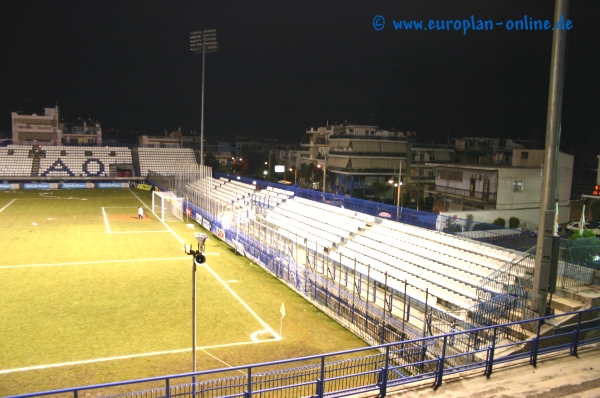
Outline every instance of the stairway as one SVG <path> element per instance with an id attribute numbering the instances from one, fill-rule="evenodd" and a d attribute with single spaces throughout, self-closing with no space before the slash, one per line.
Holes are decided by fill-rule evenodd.
<path id="1" fill-rule="evenodd" d="M 34 158 L 32 164 L 31 175 L 32 177 L 36 177 L 39 176 L 40 160 L 38 157 Z"/>
<path id="2" fill-rule="evenodd" d="M 137 149 L 133 149 L 131 150 L 133 169 L 133 175 L 136 176 L 141 176 L 140 167 L 140 163 L 139 154 Z"/>

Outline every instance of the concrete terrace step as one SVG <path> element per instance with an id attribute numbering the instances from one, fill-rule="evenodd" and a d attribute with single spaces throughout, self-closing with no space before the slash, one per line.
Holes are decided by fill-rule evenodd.
<path id="1" fill-rule="evenodd" d="M 584 303 L 570 298 L 563 297 L 557 296 L 552 296 L 551 308 L 552 308 L 561 312 L 570 312 L 579 310 L 584 307 Z"/>

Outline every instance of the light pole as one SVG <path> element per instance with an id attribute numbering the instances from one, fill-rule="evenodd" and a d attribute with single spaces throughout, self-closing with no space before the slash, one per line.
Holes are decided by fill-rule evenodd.
<path id="1" fill-rule="evenodd" d="M 184 243 L 184 251 L 189 255 L 193 255 L 192 270 L 192 343 L 192 372 L 196 373 L 196 317 L 196 272 L 197 266 L 206 263 L 206 258 L 203 254 L 205 247 L 205 241 L 209 239 L 205 233 L 196 233 L 194 236 L 198 243 L 198 250 L 193 250 L 191 244 L 188 251 Z M 196 381 L 195 374 L 193 377 L 193 391 L 195 397 Z"/>
<path id="2" fill-rule="evenodd" d="M 402 172 L 402 160 L 400 160 L 399 165 L 398 185 L 397 192 L 397 219 L 398 221 L 400 211 L 401 203 L 401 192 L 402 180 L 401 176 Z"/>
<path id="3" fill-rule="evenodd" d="M 322 192 L 325 193 L 326 181 L 326 166 L 324 163 L 323 167 L 320 163 L 317 167 L 322 169 L 323 171 L 323 185 Z"/>
<path id="4" fill-rule="evenodd" d="M 398 187 L 399 183 L 394 181 L 394 179 L 393 177 L 388 180 L 389 185 L 390 183 L 392 187 L 393 188 Z M 392 194 L 393 204 L 396 205 L 399 199 L 394 191 L 392 189 Z"/>
<path id="5" fill-rule="evenodd" d="M 218 52 L 219 47 L 216 35 L 217 34 L 216 29 L 207 29 L 209 30 L 194 31 L 190 33 L 190 50 L 195 54 L 202 54 L 202 77 L 201 100 L 201 110 L 200 157 L 201 165 L 204 165 L 203 149 L 204 135 L 204 103 L 205 59 L 205 53 L 211 53 Z"/>

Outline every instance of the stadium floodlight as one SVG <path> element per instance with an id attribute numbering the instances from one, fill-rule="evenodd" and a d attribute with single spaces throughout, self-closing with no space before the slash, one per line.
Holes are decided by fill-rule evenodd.
<path id="1" fill-rule="evenodd" d="M 197 344 L 196 333 L 196 321 L 197 317 L 196 304 L 196 270 L 198 265 L 202 265 L 206 262 L 206 258 L 203 253 L 205 249 L 205 243 L 208 238 L 206 234 L 202 233 L 195 233 L 194 236 L 198 243 L 198 249 L 195 251 L 190 243 L 189 250 L 184 243 L 184 250 L 186 254 L 193 256 L 192 267 L 192 342 L 192 372 L 196 373 L 196 348 Z M 194 374 L 193 379 L 193 391 L 195 397 L 196 383 L 196 379 Z"/>
<path id="2" fill-rule="evenodd" d="M 204 103 L 205 59 L 205 55 L 208 53 L 218 52 L 219 46 L 217 39 L 217 33 L 216 29 L 207 29 L 209 30 L 193 31 L 190 34 L 190 51 L 196 54 L 202 54 L 202 76 L 201 99 L 201 118 L 200 141 L 200 164 L 204 166 L 204 155 L 203 151 L 204 133 Z"/>

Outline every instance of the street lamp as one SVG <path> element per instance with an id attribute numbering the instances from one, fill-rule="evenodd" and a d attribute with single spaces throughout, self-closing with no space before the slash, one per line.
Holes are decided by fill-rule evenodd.
<path id="1" fill-rule="evenodd" d="M 202 54 L 202 77 L 201 100 L 201 131 L 200 142 L 201 140 L 200 157 L 201 165 L 204 165 L 203 149 L 204 135 L 204 98 L 205 64 L 205 53 L 211 53 L 218 52 L 219 47 L 216 35 L 217 34 L 216 29 L 207 29 L 209 30 L 194 31 L 190 33 L 190 50 L 195 54 Z"/>
<path id="2" fill-rule="evenodd" d="M 323 171 L 323 190 L 322 188 L 323 193 L 325 193 L 326 181 L 326 166 L 324 163 L 323 167 L 320 163 L 317 167 L 322 169 Z"/>
<path id="3" fill-rule="evenodd" d="M 289 170 L 291 173 L 293 170 L 294 174 L 294 184 L 296 184 L 297 177 L 296 172 L 297 174 L 297 170 L 290 167 Z"/>
<path id="4" fill-rule="evenodd" d="M 206 262 L 206 258 L 203 254 L 205 247 L 205 243 L 208 238 L 206 234 L 202 233 L 195 233 L 194 236 L 197 240 L 198 246 L 197 250 L 193 250 L 191 243 L 189 249 L 189 251 L 184 243 L 184 250 L 186 254 L 193 256 L 192 269 L 192 335 L 192 372 L 196 373 L 196 298 L 196 269 L 198 265 L 202 265 Z M 195 396 L 196 381 L 195 374 L 193 377 L 193 390 Z"/>

